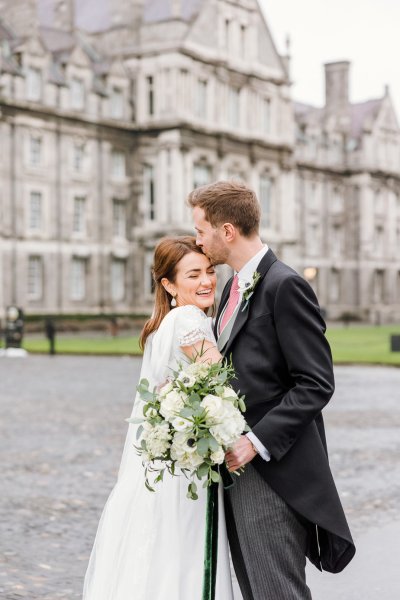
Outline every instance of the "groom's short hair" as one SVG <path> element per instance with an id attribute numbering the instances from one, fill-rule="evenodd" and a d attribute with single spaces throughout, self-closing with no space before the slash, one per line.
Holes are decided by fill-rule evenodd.
<path id="1" fill-rule="evenodd" d="M 260 206 L 256 195 L 254 191 L 243 183 L 238 181 L 217 181 L 217 182 L 199 187 L 192 191 L 188 197 L 188 203 L 193 208 L 196 206 L 204 210 L 206 220 L 215 228 L 225 223 L 230 223 L 239 229 L 242 235 L 246 237 L 250 237 L 259 233 L 260 213 Z"/>

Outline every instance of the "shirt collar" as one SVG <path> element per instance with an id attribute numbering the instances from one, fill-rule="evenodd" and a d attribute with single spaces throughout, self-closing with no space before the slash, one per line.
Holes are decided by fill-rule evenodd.
<path id="1" fill-rule="evenodd" d="M 262 249 L 249 260 L 240 270 L 237 274 L 240 282 L 247 283 L 251 282 L 253 275 L 262 259 L 268 251 L 269 248 L 267 244 L 265 244 Z"/>

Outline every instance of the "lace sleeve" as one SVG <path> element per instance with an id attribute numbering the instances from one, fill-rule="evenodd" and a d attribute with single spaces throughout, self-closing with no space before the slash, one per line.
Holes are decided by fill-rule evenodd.
<path id="1" fill-rule="evenodd" d="M 215 344 L 215 338 L 212 331 L 212 320 L 206 316 L 202 310 L 194 306 L 186 306 L 179 308 L 180 312 L 176 319 L 176 334 L 179 346 L 183 347 L 187 346 L 191 346 L 201 341 L 206 340 Z"/>

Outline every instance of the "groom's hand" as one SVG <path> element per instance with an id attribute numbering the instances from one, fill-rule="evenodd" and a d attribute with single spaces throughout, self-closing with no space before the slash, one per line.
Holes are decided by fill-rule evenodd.
<path id="1" fill-rule="evenodd" d="M 246 435 L 242 435 L 241 437 L 229 451 L 225 455 L 225 461 L 229 472 L 237 471 L 242 467 L 251 461 L 255 457 L 257 453 L 248 437 Z"/>

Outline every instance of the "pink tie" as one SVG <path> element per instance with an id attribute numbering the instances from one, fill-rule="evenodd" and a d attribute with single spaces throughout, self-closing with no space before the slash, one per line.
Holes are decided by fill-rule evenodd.
<path id="1" fill-rule="evenodd" d="M 230 291 L 228 303 L 221 322 L 220 331 L 221 332 L 227 324 L 232 316 L 237 306 L 240 297 L 239 288 L 239 280 L 236 274 L 233 279 L 232 285 Z"/>

